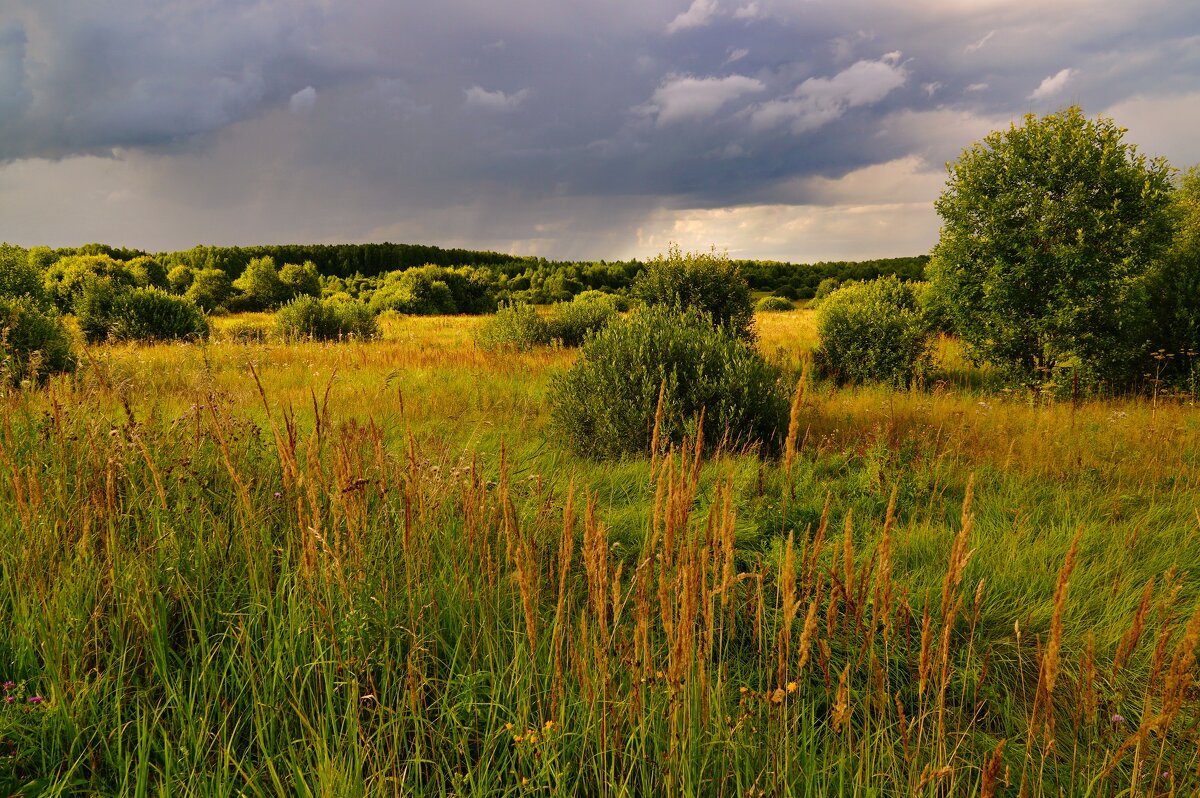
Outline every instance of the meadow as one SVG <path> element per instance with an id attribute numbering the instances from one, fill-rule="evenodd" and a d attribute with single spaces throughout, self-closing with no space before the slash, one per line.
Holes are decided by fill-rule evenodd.
<path id="1" fill-rule="evenodd" d="M 76 374 L 0 398 L 0 682 L 0 783 L 5 795 L 622 796 L 1041 796 L 1193 795 L 1200 789 L 1200 580 L 1200 417 L 1189 395 L 1073 402 L 994 389 L 949 338 L 939 341 L 937 378 L 916 389 L 836 388 L 804 377 L 817 339 L 811 311 L 757 315 L 758 347 L 785 367 L 796 390 L 787 445 L 777 458 L 694 440 L 651 457 L 596 464 L 565 453 L 549 428 L 548 385 L 578 354 L 553 347 L 497 355 L 473 346 L 477 317 L 384 318 L 381 341 L 243 343 L 263 315 L 219 318 L 209 343 L 91 346 Z"/>

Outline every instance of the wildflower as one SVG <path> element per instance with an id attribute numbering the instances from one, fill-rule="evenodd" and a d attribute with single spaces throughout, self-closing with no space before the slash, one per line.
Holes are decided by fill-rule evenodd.
<path id="1" fill-rule="evenodd" d="M 37 705 L 37 704 L 41 704 L 44 700 L 41 696 L 35 695 L 29 698 L 29 703 Z"/>
<path id="2" fill-rule="evenodd" d="M 786 684 L 786 689 L 789 694 L 794 693 L 798 690 L 798 686 L 797 682 L 793 681 Z"/>
<path id="3" fill-rule="evenodd" d="M 506 731 L 510 731 L 514 728 L 514 724 L 510 722 L 507 722 L 504 727 Z"/>
<path id="4" fill-rule="evenodd" d="M 13 690 L 16 686 L 15 682 L 11 681 L 5 681 L 2 686 L 5 691 L 9 691 Z"/>
<path id="5" fill-rule="evenodd" d="M 1113 713 L 1110 719 L 1113 724 L 1119 724 L 1124 723 L 1126 719 L 1118 713 Z"/>
<path id="6" fill-rule="evenodd" d="M 278 498 L 282 497 L 282 492 L 278 491 L 274 491 L 274 498 Z"/>
<path id="7" fill-rule="evenodd" d="M 741 686 L 738 691 L 742 694 L 746 694 L 749 690 L 746 686 Z"/>
<path id="8" fill-rule="evenodd" d="M 556 723 L 552 720 L 547 720 L 544 725 L 544 730 L 549 731 L 553 729 Z"/>
<path id="9" fill-rule="evenodd" d="M 4 701 L 11 704 L 15 699 L 15 697 L 11 695 L 8 695 L 4 697 Z"/>

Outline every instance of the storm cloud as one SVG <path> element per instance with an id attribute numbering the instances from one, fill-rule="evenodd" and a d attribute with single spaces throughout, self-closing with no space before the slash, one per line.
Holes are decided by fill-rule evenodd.
<path id="1" fill-rule="evenodd" d="M 61 245 L 97 240 L 158 250 L 202 243 L 395 240 L 490 248 L 556 257 L 609 258 L 651 255 L 673 240 L 693 249 L 715 245 L 739 256 L 798 260 L 909 254 L 926 250 L 938 233 L 932 203 L 943 181 L 944 164 L 977 138 L 1032 113 L 1078 103 L 1089 113 L 1111 113 L 1146 151 L 1184 167 L 1200 160 L 1200 147 L 1187 120 L 1200 105 L 1200 7 L 1189 0 L 1031 2 L 1026 0 L 915 0 L 909 4 L 786 0 L 657 0 L 650 2 L 448 0 L 437 4 L 312 0 L 97 0 L 10 0 L 0 28 L 0 240 Z"/>

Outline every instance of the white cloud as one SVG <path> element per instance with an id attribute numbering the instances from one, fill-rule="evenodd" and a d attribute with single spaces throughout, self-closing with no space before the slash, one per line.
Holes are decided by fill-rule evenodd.
<path id="1" fill-rule="evenodd" d="M 506 93 L 500 90 L 488 91 L 479 86 L 475 85 L 465 91 L 465 106 L 491 111 L 506 112 L 515 110 L 525 102 L 531 94 L 530 89 L 525 88 L 511 94 Z"/>
<path id="2" fill-rule="evenodd" d="M 987 44 L 996 34 L 996 30 L 991 30 L 979 40 L 965 46 L 964 51 L 966 53 L 971 53 L 979 50 Z"/>
<path id="3" fill-rule="evenodd" d="M 984 82 L 972 83 L 965 87 L 964 92 L 969 93 L 981 92 L 986 90 L 989 88 L 989 84 Z"/>
<path id="4" fill-rule="evenodd" d="M 788 97 L 763 103 L 750 112 L 751 125 L 759 131 L 790 122 L 793 131 L 797 134 L 820 127 L 840 117 L 850 108 L 876 103 L 907 81 L 907 71 L 898 63 L 900 53 L 890 53 L 878 61 L 860 61 L 831 78 L 808 78 Z"/>
<path id="5" fill-rule="evenodd" d="M 728 251 L 733 258 L 748 257 L 800 262 L 842 259 L 845 252 L 854 252 L 855 259 L 925 253 L 937 241 L 939 221 L 931 202 L 885 202 L 824 206 L 809 204 L 768 204 L 704 209 L 661 209 L 648 215 L 638 227 L 630 256 L 646 257 L 662 251 L 673 241 L 686 251 L 707 251 L 711 246 Z"/>
<path id="6" fill-rule="evenodd" d="M 294 114 L 304 114 L 310 112 L 315 105 L 317 97 L 317 93 L 314 87 L 310 85 L 301 90 L 294 93 L 289 100 L 289 110 Z"/>
<path id="7" fill-rule="evenodd" d="M 656 90 L 648 103 L 641 107 L 642 112 L 655 116 L 657 125 L 661 127 L 683 120 L 709 117 L 727 103 L 745 94 L 763 91 L 766 85 L 756 79 L 739 75 L 733 75 L 722 78 L 697 78 L 689 75 L 677 76 L 673 75 L 667 77 Z"/>
<path id="8" fill-rule="evenodd" d="M 924 83 L 921 87 L 930 98 L 943 88 L 943 83 L 935 81 L 928 83 Z"/>
<path id="9" fill-rule="evenodd" d="M 750 51 L 746 48 L 740 48 L 731 50 L 725 62 L 726 65 L 734 63 L 746 57 Z"/>
<path id="10" fill-rule="evenodd" d="M 685 29 L 703 26 L 713 18 L 719 8 L 715 0 L 694 0 L 688 9 L 678 15 L 667 25 L 666 32 L 672 34 Z"/>
<path id="11" fill-rule="evenodd" d="M 1037 88 L 1029 95 L 1029 99 L 1034 100 L 1040 100 L 1045 99 L 1054 95 L 1061 91 L 1075 73 L 1071 68 L 1064 68 L 1055 75 L 1045 78 Z"/>
<path id="12" fill-rule="evenodd" d="M 747 5 L 738 8 L 734 13 L 734 18 L 748 20 L 757 18 L 761 16 L 761 12 L 759 4 L 756 0 Z"/>

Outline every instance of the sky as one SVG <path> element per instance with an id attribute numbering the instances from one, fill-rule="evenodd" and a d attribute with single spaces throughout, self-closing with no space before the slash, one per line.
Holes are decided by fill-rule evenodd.
<path id="1" fill-rule="evenodd" d="M 722 249 L 734 257 L 808 262 L 921 254 L 938 240 L 938 219 L 932 204 L 945 185 L 946 163 L 991 131 L 1071 104 L 1115 120 L 1142 152 L 1186 168 L 1200 159 L 1200 3 L 1190 0 L 956 0 L 482 0 L 0 0 L 0 239 L 23 245 L 70 246 L 95 241 L 156 251 L 206 244 L 397 242 L 476 248 L 559 259 L 608 260 L 655 255 L 674 241 L 686 250 Z"/>

